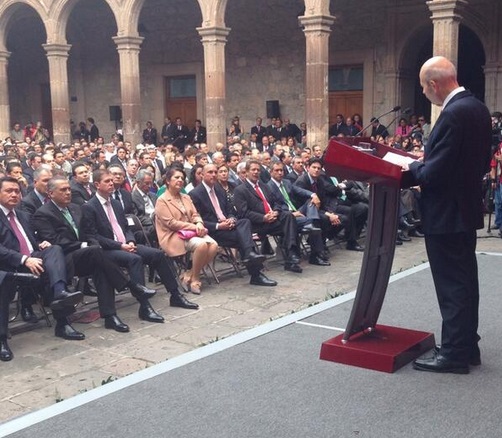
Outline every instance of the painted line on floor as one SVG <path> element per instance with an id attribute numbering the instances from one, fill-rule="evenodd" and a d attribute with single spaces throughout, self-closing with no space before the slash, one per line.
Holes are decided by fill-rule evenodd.
<path id="1" fill-rule="evenodd" d="M 308 326 L 317 328 L 321 328 L 336 331 L 345 332 L 345 329 L 341 328 L 323 325 L 305 322 L 306 321 L 296 321 L 296 324 Z"/>
<path id="2" fill-rule="evenodd" d="M 320 303 L 234 335 L 199 348 L 132 374 L 50 406 L 12 420 L 0 425 L 0 437 L 3 437 L 41 422 L 136 384 L 220 352 L 290 325 L 324 311 L 345 303 L 354 299 L 356 292 L 352 291 L 343 295 Z M 413 274 L 429 267 L 427 262 L 391 276 L 389 282 L 393 282 Z"/>

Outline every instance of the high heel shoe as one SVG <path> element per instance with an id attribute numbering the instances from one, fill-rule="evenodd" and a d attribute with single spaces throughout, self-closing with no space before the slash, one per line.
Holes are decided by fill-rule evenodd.
<path id="1" fill-rule="evenodd" d="M 201 293 L 201 282 L 199 281 L 191 281 L 190 286 L 190 288 L 191 292 L 197 295 L 200 295 Z"/>

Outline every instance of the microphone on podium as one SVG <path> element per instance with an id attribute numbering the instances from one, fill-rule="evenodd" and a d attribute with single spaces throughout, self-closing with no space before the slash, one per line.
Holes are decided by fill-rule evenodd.
<path id="1" fill-rule="evenodd" d="M 356 137 L 363 133 L 363 132 L 371 126 L 374 121 L 379 119 L 393 112 L 396 112 L 400 110 L 401 108 L 402 107 L 398 105 L 398 106 L 393 107 L 393 109 L 382 114 L 377 117 L 372 117 L 370 123 L 365 127 L 359 131 L 356 135 Z"/>

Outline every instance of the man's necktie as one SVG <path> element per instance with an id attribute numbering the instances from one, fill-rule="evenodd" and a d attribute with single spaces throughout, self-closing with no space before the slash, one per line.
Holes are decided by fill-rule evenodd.
<path id="1" fill-rule="evenodd" d="M 215 193 L 214 188 L 211 188 L 210 192 L 210 199 L 219 221 L 223 221 L 227 219 L 226 218 L 222 211 Z"/>
<path id="2" fill-rule="evenodd" d="M 107 207 L 108 216 L 110 223 L 112 226 L 113 232 L 117 241 L 121 243 L 126 243 L 125 235 L 124 235 L 123 231 L 118 222 L 114 212 L 110 201 L 109 200 L 105 202 L 106 209 Z"/>
<path id="3" fill-rule="evenodd" d="M 119 201 L 121 201 L 121 199 L 119 190 L 116 190 L 114 193 L 114 198 Z"/>
<path id="4" fill-rule="evenodd" d="M 312 191 L 317 194 L 317 190 L 318 188 L 317 183 L 315 180 L 311 185 Z"/>
<path id="5" fill-rule="evenodd" d="M 271 211 L 271 208 L 269 204 L 261 190 L 258 184 L 255 184 L 254 188 L 257 195 L 261 198 L 264 208 L 265 215 Z"/>
<path id="6" fill-rule="evenodd" d="M 15 213 L 12 211 L 8 213 L 8 217 L 10 225 L 15 235 L 19 242 L 20 250 L 21 255 L 30 256 L 31 252 L 27 241 L 17 224 L 15 218 Z"/>
<path id="7" fill-rule="evenodd" d="M 73 219 L 68 209 L 66 208 L 61 210 L 62 213 L 67 222 L 70 224 L 74 231 L 78 239 L 79 237 L 79 233 L 76 224 Z"/>
<path id="8" fill-rule="evenodd" d="M 295 207 L 290 198 L 282 182 L 281 183 L 279 187 L 279 188 L 288 206 L 289 210 L 293 212 L 297 211 L 296 207 Z"/>
<path id="9" fill-rule="evenodd" d="M 85 188 L 87 192 L 90 196 L 92 195 L 92 191 L 89 185 L 86 185 Z"/>

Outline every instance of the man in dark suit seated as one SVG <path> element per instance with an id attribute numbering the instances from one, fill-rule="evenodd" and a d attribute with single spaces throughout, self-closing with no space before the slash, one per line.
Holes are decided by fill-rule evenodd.
<path id="1" fill-rule="evenodd" d="M 116 164 L 120 165 L 123 169 L 125 171 L 127 167 L 127 149 L 123 146 L 119 146 L 116 151 L 116 154 L 111 157 L 110 160 L 110 165 L 115 164 Z"/>
<path id="2" fill-rule="evenodd" d="M 71 185 L 72 203 L 79 205 L 85 204 L 94 194 L 96 190 L 94 186 L 90 182 L 90 173 L 88 168 L 86 164 L 82 161 L 78 161 L 73 164 L 72 169 L 72 173 L 73 177 L 71 181 Z"/>
<path id="3" fill-rule="evenodd" d="M 68 323 L 67 316 L 74 312 L 74 305 L 82 300 L 82 292 L 68 292 L 67 287 L 67 275 L 63 250 L 58 246 L 52 245 L 47 241 L 42 241 L 38 243 L 29 223 L 29 218 L 23 211 L 16 211 L 20 201 L 20 186 L 16 179 L 9 177 L 2 177 L 0 183 L 0 270 L 11 272 L 31 273 L 37 276 L 41 276 L 44 281 L 48 281 L 48 288 L 43 288 L 44 301 L 50 303 L 53 315 L 56 320 L 55 335 L 70 340 L 84 340 L 84 335 L 78 332 Z"/>
<path id="4" fill-rule="evenodd" d="M 328 177 L 322 175 L 322 160 L 314 157 L 309 160 L 308 164 L 307 171 L 296 180 L 295 184 L 302 188 L 316 193 L 321 201 L 321 207 L 320 211 L 321 225 L 325 239 L 332 238 L 341 224 L 345 230 L 347 243 L 346 249 L 356 251 L 362 251 L 365 249 L 357 243 L 357 238 L 366 219 L 368 210 L 366 206 L 354 206 L 342 205 L 338 203 L 338 197 L 342 194 L 342 189 L 336 186 L 330 181 Z"/>
<path id="5" fill-rule="evenodd" d="M 201 216 L 205 225 L 208 229 L 209 235 L 215 239 L 219 245 L 227 247 L 238 248 L 243 262 L 246 266 L 251 277 L 250 285 L 275 286 L 277 282 L 269 279 L 262 273 L 264 257 L 255 253 L 251 229 L 251 223 L 249 219 L 237 219 L 233 213 L 233 208 L 227 201 L 224 191 L 217 183 L 217 166 L 213 164 L 206 164 L 203 169 L 203 181 L 189 193 L 198 212 Z"/>
<path id="6" fill-rule="evenodd" d="M 113 178 L 110 172 L 103 170 L 93 172 L 93 180 L 97 190 L 96 195 L 82 207 L 83 216 L 82 225 L 85 235 L 96 239 L 105 251 L 105 255 L 121 267 L 127 268 L 132 281 L 137 284 L 145 285 L 144 263 L 152 266 L 158 273 L 167 291 L 171 294 L 170 301 L 170 306 L 192 309 L 197 309 L 198 305 L 187 300 L 185 296 L 179 291 L 179 287 L 168 260 L 164 253 L 159 249 L 147 247 L 143 245 L 137 245 L 132 232 L 129 230 L 124 212 L 119 202 L 113 199 L 110 195 L 114 192 Z"/>
<path id="7" fill-rule="evenodd" d="M 147 235 L 150 242 L 158 242 L 155 226 L 153 220 L 157 198 L 155 194 L 150 192 L 150 188 L 153 186 L 154 180 L 154 175 L 146 169 L 140 169 L 136 177 L 136 186 L 132 193 L 132 201 L 138 217 Z"/>
<path id="8" fill-rule="evenodd" d="M 20 204 L 20 209 L 28 214 L 31 220 L 32 216 L 38 208 L 48 201 L 47 184 L 52 176 L 52 171 L 45 167 L 39 167 L 33 174 L 34 181 L 33 190 L 23 197 Z"/>
<path id="9" fill-rule="evenodd" d="M 33 182 L 33 175 L 34 171 L 42 165 L 42 155 L 35 152 L 30 152 L 27 156 L 27 167 L 23 171 L 23 175 L 31 186 Z"/>
<path id="10" fill-rule="evenodd" d="M 305 172 L 303 161 L 301 157 L 296 156 L 292 160 L 292 168 L 291 172 L 287 173 L 285 176 L 285 178 L 293 183 L 294 183 L 299 176 Z"/>
<path id="11" fill-rule="evenodd" d="M 300 259 L 297 242 L 297 226 L 296 221 L 291 212 L 282 211 L 266 184 L 262 183 L 259 179 L 261 168 L 261 164 L 256 160 L 250 160 L 246 162 L 246 172 L 247 176 L 246 181 L 235 188 L 234 195 L 234 202 L 239 218 L 246 218 L 250 220 L 254 231 L 258 233 L 262 236 L 269 234 L 276 235 L 282 235 L 282 247 L 286 258 L 285 265 L 285 269 L 294 272 L 301 273 L 302 270 L 298 263 Z"/>
<path id="12" fill-rule="evenodd" d="M 48 189 L 51 200 L 36 211 L 32 221 L 39 237 L 61 247 L 65 255 L 69 277 L 78 276 L 92 276 L 97 291 L 100 316 L 104 319 L 106 328 L 113 329 L 120 332 L 128 332 L 129 328 L 116 314 L 114 289 L 120 291 L 128 287 L 140 304 L 139 315 L 140 319 L 155 322 L 164 322 L 163 318 L 154 311 L 147 299 L 155 294 L 155 290 L 147 289 L 142 285 L 128 280 L 119 267 L 105 256 L 97 241 L 92 237 L 86 236 L 81 227 L 82 214 L 80 206 L 71 203 L 71 193 L 70 184 L 66 177 L 59 176 L 49 180 Z"/>
<path id="13" fill-rule="evenodd" d="M 113 175 L 114 191 L 112 194 L 113 198 L 121 203 L 123 209 L 125 214 L 136 214 L 136 210 L 133 201 L 132 196 L 130 192 L 124 188 L 125 178 L 125 172 L 120 164 L 109 165 L 108 170 Z"/>
<path id="14" fill-rule="evenodd" d="M 310 264 L 322 266 L 331 266 L 324 253 L 324 244 L 319 226 L 320 222 L 319 208 L 321 204 L 320 200 L 316 194 L 291 183 L 290 181 L 284 179 L 284 165 L 281 163 L 273 163 L 271 171 L 271 179 L 268 183 L 271 193 L 276 197 L 282 210 L 291 212 L 295 218 L 299 230 L 309 232 L 308 238 L 308 242 L 311 248 L 311 254 L 309 260 Z M 301 199 L 301 205 L 295 205 L 294 200 Z"/>

